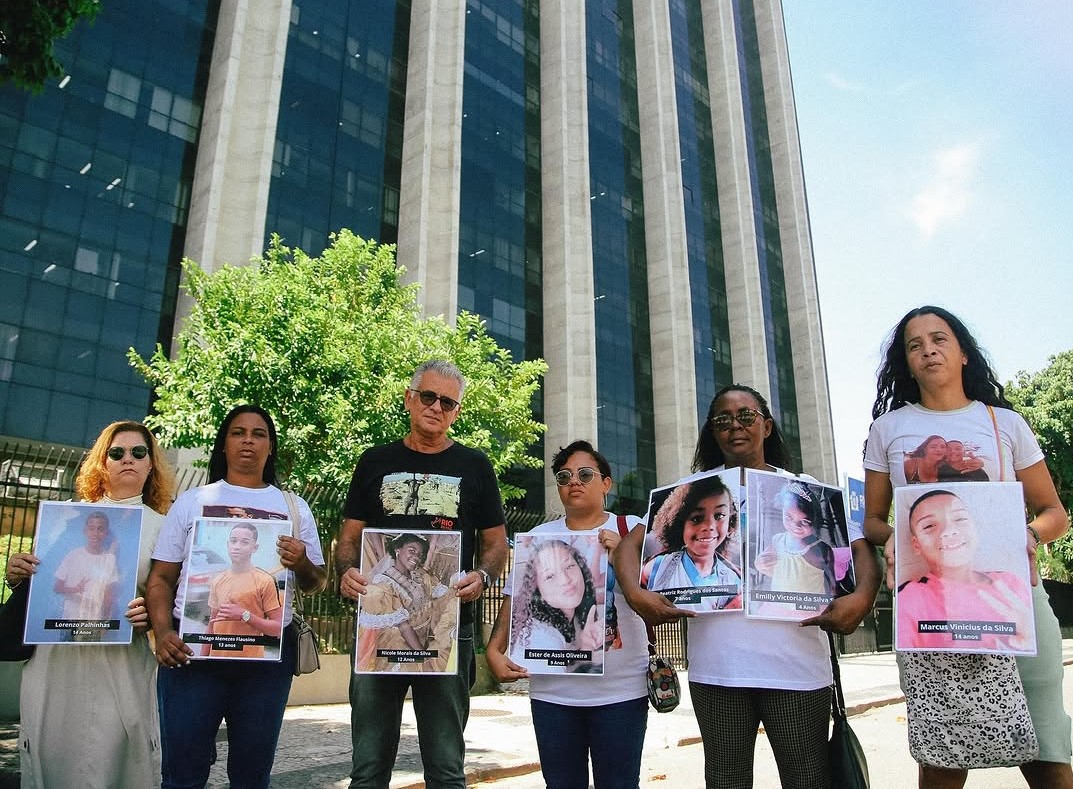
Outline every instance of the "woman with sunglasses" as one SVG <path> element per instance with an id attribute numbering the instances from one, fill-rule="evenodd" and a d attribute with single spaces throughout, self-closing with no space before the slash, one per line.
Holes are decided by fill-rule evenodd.
<path id="1" fill-rule="evenodd" d="M 797 623 L 747 618 L 739 611 L 697 615 L 674 607 L 664 596 L 638 586 L 641 540 L 631 534 L 615 554 L 615 568 L 629 602 L 651 625 L 689 616 L 688 648 L 690 692 L 703 743 L 705 758 L 705 784 L 708 789 L 747 789 L 753 786 L 753 763 L 756 737 L 761 722 L 772 748 L 784 789 L 820 789 L 831 785 L 827 751 L 832 677 L 828 639 L 821 630 L 850 634 L 871 608 L 879 582 L 879 570 L 875 555 L 858 527 L 849 526 L 857 584 L 855 593 L 834 600 L 821 615 Z M 762 470 L 791 477 L 789 453 L 765 399 L 755 389 L 734 383 L 715 393 L 696 445 L 692 469 L 696 472 L 741 468 Z M 744 510 L 739 516 L 747 528 Z"/>
<path id="2" fill-rule="evenodd" d="M 530 674 L 506 655 L 512 605 L 507 590 L 487 647 L 487 660 L 492 671 L 502 683 L 529 677 L 532 715 L 544 780 L 549 789 L 568 789 L 588 785 L 590 758 L 595 789 L 636 789 L 639 785 L 641 754 L 647 723 L 648 704 L 645 672 L 648 664 L 647 635 L 644 622 L 626 603 L 609 565 L 604 640 L 604 675 L 579 677 Z M 588 441 L 575 441 L 555 454 L 552 465 L 565 516 L 533 528 L 532 533 L 596 532 L 603 547 L 612 553 L 620 540 L 620 527 L 642 535 L 641 521 L 634 516 L 617 517 L 603 508 L 612 483 L 610 463 Z M 511 577 L 504 590 L 512 589 Z"/>
<path id="3" fill-rule="evenodd" d="M 174 496 L 175 477 L 152 433 L 141 423 L 126 421 L 108 424 L 86 455 L 74 484 L 80 500 L 143 507 L 137 589 L 139 596 L 126 605 L 125 615 L 135 629 L 130 645 L 38 645 L 23 670 L 21 691 L 20 762 L 22 787 L 146 787 L 160 784 L 159 725 L 155 692 L 156 662 L 147 639 L 148 619 L 143 594 L 149 567 L 149 554 Z M 6 573 L 9 586 L 17 586 L 37 570 L 38 557 L 23 553 L 10 556 Z"/>
<path id="4" fill-rule="evenodd" d="M 277 444 L 275 425 L 268 413 L 256 405 L 236 405 L 219 425 L 209 460 L 209 484 L 183 492 L 172 507 L 154 548 L 146 595 L 160 667 L 157 688 L 161 719 L 162 789 L 206 786 L 215 752 L 216 735 L 222 721 L 227 720 L 227 771 L 233 789 L 259 789 L 268 785 L 295 664 L 295 641 L 287 630 L 292 620 L 294 588 L 310 594 L 323 588 L 326 577 L 317 527 L 309 507 L 301 498 L 279 490 L 275 467 Z M 190 660 L 195 652 L 177 634 L 177 624 L 183 610 L 189 551 L 195 520 L 232 508 L 262 519 L 299 521 L 291 527 L 300 536 L 282 535 L 275 542 L 281 565 L 289 571 L 283 608 L 281 653 L 279 661 L 234 659 Z M 248 623 L 254 618 L 252 601 L 242 612 L 236 604 L 226 617 Z"/>

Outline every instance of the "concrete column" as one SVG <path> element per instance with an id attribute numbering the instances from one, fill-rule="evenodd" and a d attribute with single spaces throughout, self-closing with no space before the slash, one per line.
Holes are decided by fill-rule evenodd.
<path id="1" fill-rule="evenodd" d="M 593 261 L 592 253 L 587 92 L 586 31 L 584 4 L 575 0 L 544 0 L 541 4 L 541 127 L 543 242 L 543 299 L 544 357 L 550 367 L 544 382 L 545 421 L 548 425 L 545 441 L 545 460 L 549 467 L 553 452 L 576 438 L 597 442 L 597 416 Z M 545 487 L 545 507 L 559 508 L 559 501 L 553 483 Z"/>
<path id="2" fill-rule="evenodd" d="M 464 0 L 413 0 L 411 15 L 402 160 L 397 261 L 407 269 L 406 280 L 422 285 L 418 297 L 427 315 L 442 315 L 452 325 L 457 313 L 462 107 L 466 8 Z"/>
<path id="3" fill-rule="evenodd" d="M 829 395 L 819 305 L 800 145 L 781 0 L 757 0 L 754 6 L 759 39 L 769 44 L 760 50 L 779 222 L 799 421 L 803 468 L 827 482 L 838 483 Z"/>
<path id="4" fill-rule="evenodd" d="M 676 479 L 688 472 L 696 439 L 696 379 L 683 182 L 670 19 L 667 4 L 636 0 L 633 4 L 646 243 L 648 275 L 650 332 L 653 370 L 653 395 L 657 479 Z"/>
<path id="5" fill-rule="evenodd" d="M 712 2 L 702 4 L 702 18 L 707 64 L 726 283 L 729 308 L 729 323 L 734 381 L 752 386 L 766 396 L 770 395 L 770 387 L 754 208 L 734 13 L 730 3 Z"/>
<path id="6" fill-rule="evenodd" d="M 199 142 L 186 235 L 185 254 L 210 272 L 225 264 L 244 265 L 263 251 L 265 224 L 283 70 L 291 15 L 291 0 L 262 0 L 254 5 L 248 0 L 223 0 L 220 9 Z M 176 320 L 176 332 L 191 309 L 188 296 L 180 291 Z"/>

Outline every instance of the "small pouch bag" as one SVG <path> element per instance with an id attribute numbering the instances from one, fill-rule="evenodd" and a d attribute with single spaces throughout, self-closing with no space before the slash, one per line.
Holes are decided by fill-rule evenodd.
<path id="1" fill-rule="evenodd" d="M 659 713 L 664 713 L 672 711 L 679 706 L 681 698 L 681 691 L 679 679 L 673 666 L 663 658 L 656 654 L 654 644 L 650 642 L 654 636 L 653 632 L 650 636 L 649 653 L 649 663 L 646 672 L 649 699 L 654 710 Z"/>

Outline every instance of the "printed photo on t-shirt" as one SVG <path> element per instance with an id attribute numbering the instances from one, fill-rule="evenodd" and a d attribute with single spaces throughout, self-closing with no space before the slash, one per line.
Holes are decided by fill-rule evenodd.
<path id="1" fill-rule="evenodd" d="M 457 518 L 459 511 L 461 488 L 461 477 L 407 472 L 387 474 L 383 478 L 381 489 L 381 503 L 386 516 L 415 515 L 427 515 Z"/>

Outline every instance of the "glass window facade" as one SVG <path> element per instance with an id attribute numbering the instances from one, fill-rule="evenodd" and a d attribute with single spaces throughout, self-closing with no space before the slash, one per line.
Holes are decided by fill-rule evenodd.
<path id="1" fill-rule="evenodd" d="M 458 271 L 458 309 L 480 314 L 498 343 L 510 351 L 516 360 L 542 357 L 543 351 L 542 247 L 539 0 L 468 0 L 466 7 L 462 121 Z M 530 491 L 525 507 L 542 508 L 543 470 L 520 470 L 510 481 Z M 543 406 L 539 398 L 534 404 L 535 418 L 543 420 Z M 539 446 L 533 450 L 539 456 L 543 450 Z"/>
<path id="2" fill-rule="evenodd" d="M 394 244 L 398 236 L 398 215 L 410 10 L 410 0 L 370 3 L 357 0 L 296 0 L 292 7 L 269 192 L 265 245 L 272 233 L 278 233 L 290 247 L 299 247 L 315 257 L 327 246 L 329 234 L 347 227 L 363 238 Z"/>
<path id="3" fill-rule="evenodd" d="M 712 127 L 701 4 L 703 0 L 669 0 L 669 8 L 684 193 L 684 208 L 693 322 L 698 422 L 706 412 L 715 390 L 732 382 L 731 349 L 715 158 L 715 142 Z"/>
<path id="4" fill-rule="evenodd" d="M 800 462 L 801 452 L 792 352 L 774 174 L 770 149 L 758 37 L 752 0 L 735 0 L 735 13 L 745 117 L 746 135 L 752 173 L 752 187 L 767 349 L 771 397 L 770 406 L 779 423 L 788 447 Z"/>
<path id="5" fill-rule="evenodd" d="M 178 278 L 207 73 L 215 31 L 217 4 L 202 0 L 172 0 L 166 3 L 110 0 L 92 25 L 82 23 L 55 48 L 69 76 L 36 95 L 0 85 L 0 344 L 0 435 L 86 446 L 108 421 L 144 417 L 150 404 L 150 390 L 125 360 L 129 346 L 148 356 L 158 341 L 170 345 Z"/>
<path id="6" fill-rule="evenodd" d="M 611 461 L 620 509 L 639 511 L 646 507 L 648 492 L 656 483 L 652 374 L 638 104 L 632 6 L 631 0 L 586 0 L 586 15 L 591 211 L 594 276 L 599 449 Z"/>

